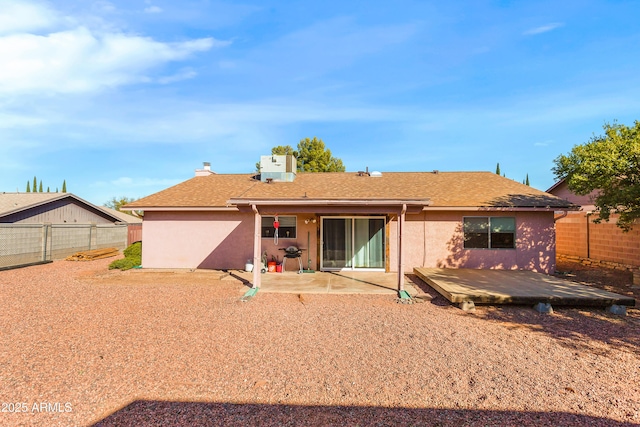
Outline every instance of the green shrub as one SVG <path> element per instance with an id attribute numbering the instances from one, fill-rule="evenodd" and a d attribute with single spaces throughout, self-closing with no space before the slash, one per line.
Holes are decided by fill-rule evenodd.
<path id="1" fill-rule="evenodd" d="M 142 253 L 142 243 L 140 242 L 136 242 L 127 247 L 123 252 L 126 258 L 133 258 L 137 257 L 137 258 L 141 259 Z"/>
<path id="2" fill-rule="evenodd" d="M 123 251 L 125 258 L 116 260 L 109 264 L 109 269 L 114 269 L 127 270 L 137 266 L 141 265 L 141 257 L 142 253 L 141 246 L 141 242 L 136 242 L 131 245 Z"/>

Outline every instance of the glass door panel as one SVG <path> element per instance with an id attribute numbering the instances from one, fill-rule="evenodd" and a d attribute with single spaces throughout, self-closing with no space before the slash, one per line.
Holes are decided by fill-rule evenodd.
<path id="1" fill-rule="evenodd" d="M 385 268 L 384 257 L 385 252 L 384 247 L 384 219 L 370 218 L 354 218 L 354 247 L 353 264 L 355 268 Z"/>
<path id="2" fill-rule="evenodd" d="M 343 218 L 324 218 L 322 225 L 322 241 L 323 245 L 322 250 L 322 267 L 329 269 L 341 269 L 351 267 L 352 239 L 352 228 L 351 219 Z"/>
<path id="3" fill-rule="evenodd" d="M 366 218 L 361 217 L 343 218 L 328 217 L 322 219 L 322 248 L 321 269 L 334 270 L 363 268 L 380 269 L 385 268 L 385 218 Z"/>

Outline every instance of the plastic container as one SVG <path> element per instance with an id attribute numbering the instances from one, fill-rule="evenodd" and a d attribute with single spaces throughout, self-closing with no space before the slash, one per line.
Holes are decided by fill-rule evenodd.
<path id="1" fill-rule="evenodd" d="M 251 272 L 253 271 L 253 267 L 254 267 L 252 263 L 246 263 L 245 266 L 245 271 L 247 272 Z"/>
<path id="2" fill-rule="evenodd" d="M 280 263 L 279 262 L 276 266 L 276 272 L 281 273 L 282 273 L 283 265 Z"/>
<path id="3" fill-rule="evenodd" d="M 275 261 L 271 261 L 267 263 L 268 271 L 269 272 L 276 272 L 276 268 L 277 264 Z"/>

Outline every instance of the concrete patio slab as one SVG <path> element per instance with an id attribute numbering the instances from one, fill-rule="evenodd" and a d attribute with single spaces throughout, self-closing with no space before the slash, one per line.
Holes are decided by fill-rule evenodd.
<path id="1" fill-rule="evenodd" d="M 397 274 L 381 272 L 321 272 L 309 273 L 285 272 L 283 273 L 268 273 L 262 274 L 260 292 L 287 293 L 294 293 L 371 294 L 382 294 L 397 295 Z M 251 273 L 243 271 L 233 271 L 232 274 L 246 283 L 250 283 L 253 277 Z M 418 291 L 412 286 L 408 286 L 412 283 L 405 278 L 406 289 L 413 297 Z"/>
<path id="2" fill-rule="evenodd" d="M 414 273 L 452 303 L 461 303 L 467 301 L 471 301 L 477 304 L 526 304 L 547 303 L 560 306 L 576 306 L 607 307 L 612 305 L 635 306 L 635 299 L 629 297 L 547 275 L 529 271 L 509 270 L 450 269 L 432 268 L 414 268 Z"/>

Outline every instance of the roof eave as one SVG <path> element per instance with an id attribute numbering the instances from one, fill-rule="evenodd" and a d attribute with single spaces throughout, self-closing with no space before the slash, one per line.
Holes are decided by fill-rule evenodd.
<path id="1" fill-rule="evenodd" d="M 126 207 L 121 207 L 121 210 L 132 211 L 138 211 L 138 210 L 147 212 L 150 211 L 238 211 L 237 207 L 233 206 L 128 206 Z"/>
<path id="2" fill-rule="evenodd" d="M 503 211 L 507 212 L 512 211 L 547 211 L 551 212 L 563 210 L 579 210 L 579 207 L 571 206 L 519 206 L 521 207 L 513 206 L 427 206 L 422 209 L 428 211 Z"/>

